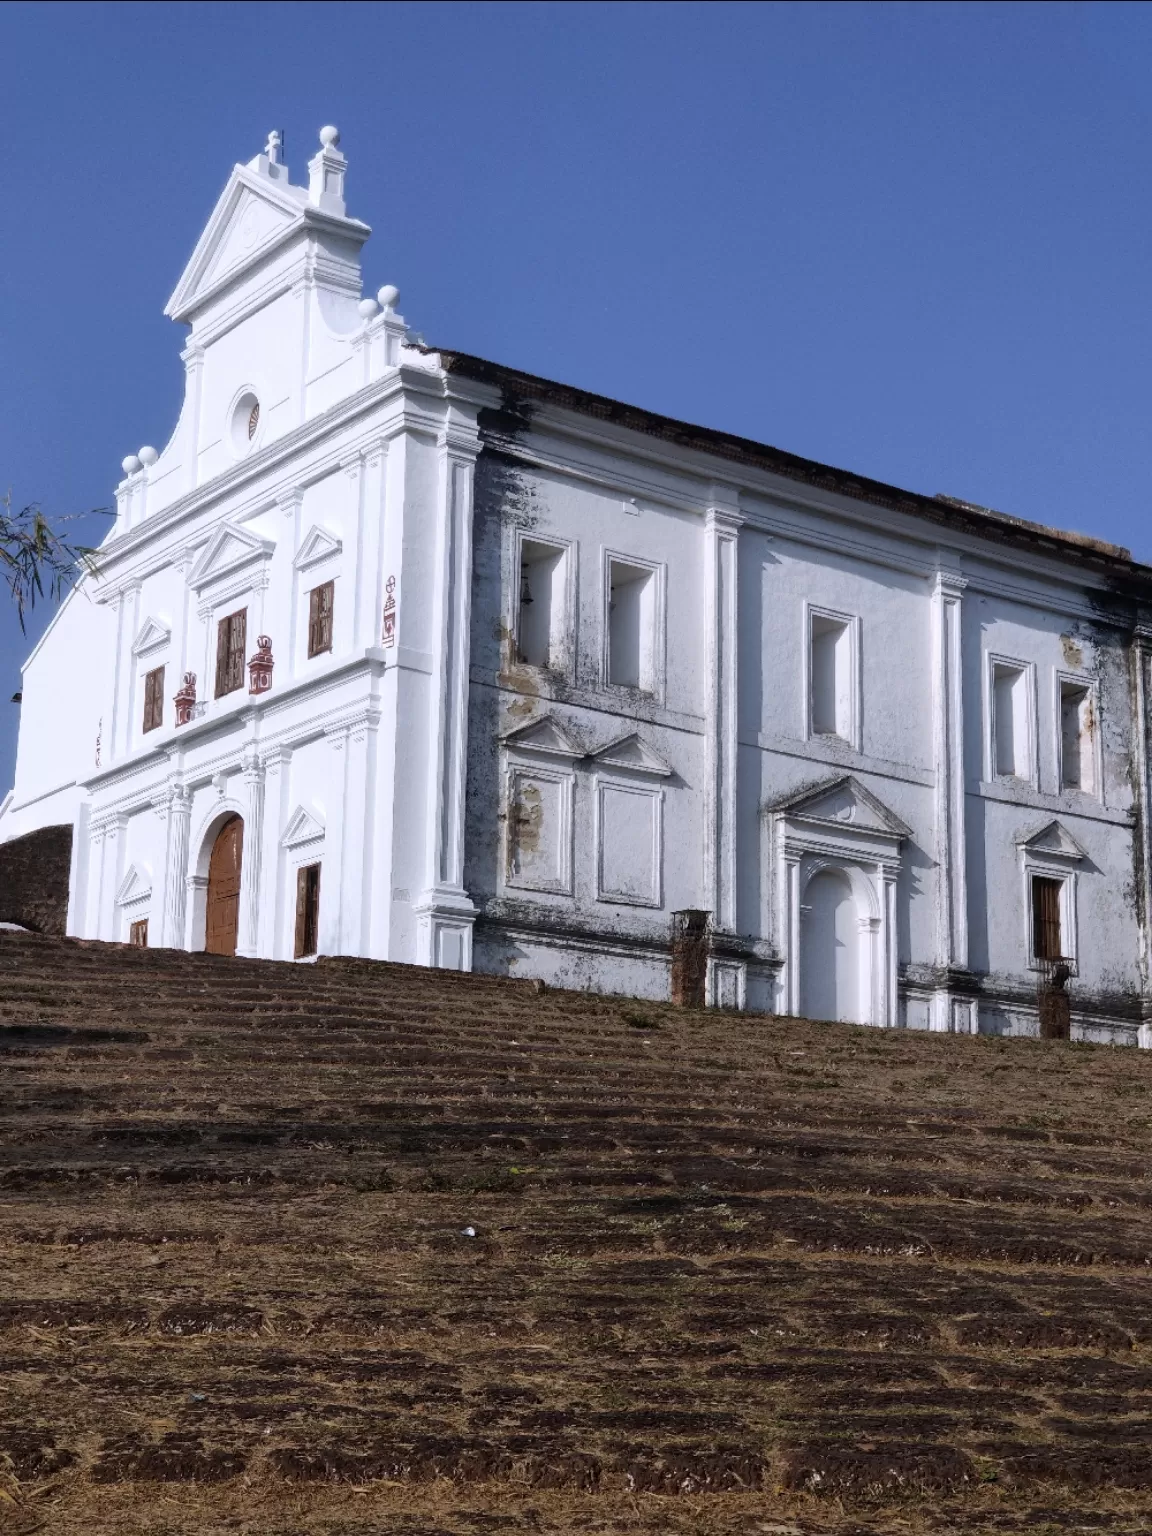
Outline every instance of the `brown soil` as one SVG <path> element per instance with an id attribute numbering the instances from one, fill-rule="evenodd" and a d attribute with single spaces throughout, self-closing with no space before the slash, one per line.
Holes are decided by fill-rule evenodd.
<path id="1" fill-rule="evenodd" d="M 348 960 L 300 967 L 10 935 L 0 937 L 0 1532 L 77 1536 L 368 1536 L 569 1536 L 797 1536 L 810 1533 L 1138 1533 L 1152 1517 L 1152 1190 L 1148 1159 L 1152 1057 L 1136 1051 L 1036 1041 L 916 1035 L 666 1008 Z"/>

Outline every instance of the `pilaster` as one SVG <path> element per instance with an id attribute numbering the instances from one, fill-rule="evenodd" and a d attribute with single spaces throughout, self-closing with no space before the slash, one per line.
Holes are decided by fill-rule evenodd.
<path id="1" fill-rule="evenodd" d="M 255 933 L 256 953 L 265 958 L 284 958 L 279 949 L 282 927 L 280 921 L 283 899 L 280 839 L 288 814 L 289 767 L 292 755 L 287 747 L 277 746 L 260 753 L 260 764 L 264 773 L 264 819 L 261 854 L 260 891 Z"/>
<path id="2" fill-rule="evenodd" d="M 968 961 L 966 812 L 962 653 L 962 595 L 967 582 L 956 570 L 941 568 L 937 571 L 931 602 L 933 705 L 934 819 L 936 870 L 934 893 L 937 963 L 943 968 L 967 968 Z M 971 1027 L 971 1009 L 953 1006 L 955 1001 L 946 989 L 935 996 L 930 1017 L 934 1030 L 967 1032 Z"/>
<path id="3" fill-rule="evenodd" d="M 704 587 L 707 770 L 704 851 L 704 901 L 713 913 L 714 930 L 731 933 L 736 925 L 736 804 L 737 782 L 737 574 L 738 535 L 741 524 L 736 490 L 714 485 L 705 517 Z"/>
<path id="4" fill-rule="evenodd" d="M 244 847 L 241 865 L 240 908 L 236 951 L 238 955 L 253 957 L 259 953 L 257 945 L 263 853 L 264 796 L 265 790 L 264 769 L 254 745 L 249 745 L 244 751 L 242 762 L 242 778 L 244 789 Z"/>
<path id="5" fill-rule="evenodd" d="M 170 781 L 165 794 L 153 804 L 164 823 L 164 862 L 160 897 L 157 942 L 160 946 L 178 948 L 184 945 L 191 806 L 191 794 L 188 788 L 177 781 Z"/>
<path id="6" fill-rule="evenodd" d="M 422 963 L 456 969 L 471 969 L 471 931 L 476 911 L 463 887 L 464 820 L 467 762 L 467 721 L 472 553 L 472 502 L 474 467 L 480 445 L 475 423 L 453 417 L 438 439 L 439 459 L 438 521 L 433 595 L 433 661 L 429 707 L 429 762 L 432 769 L 426 828 L 426 880 L 415 909 L 418 919 L 418 960 Z"/>
<path id="7" fill-rule="evenodd" d="M 345 897 L 344 877 L 345 855 L 345 815 L 348 798 L 348 727 L 344 725 L 325 732 L 327 745 L 332 755 L 328 779 L 333 791 L 326 803 L 326 821 L 320 901 L 320 925 L 318 953 L 332 955 L 344 953 L 343 936 Z"/>

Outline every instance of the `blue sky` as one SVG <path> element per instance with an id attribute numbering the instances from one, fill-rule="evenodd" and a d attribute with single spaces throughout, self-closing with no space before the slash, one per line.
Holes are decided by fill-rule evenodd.
<path id="1" fill-rule="evenodd" d="M 1115 540 L 1152 560 L 1150 414 L 1152 10 L 1148 5 L 711 4 L 9 4 L 0 7 L 7 135 L 0 271 L 0 485 L 58 515 L 109 504 L 123 455 L 167 439 L 180 405 L 182 332 L 160 313 L 234 161 L 250 158 L 278 126 L 298 181 L 322 123 L 337 123 L 349 161 L 348 208 L 375 228 L 364 262 L 368 291 L 396 282 L 406 318 L 432 340 L 932 494 L 939 491 Z M 27 641 L 0 600 L 0 793 L 12 778 L 20 662 L 48 615 L 34 615 Z"/>

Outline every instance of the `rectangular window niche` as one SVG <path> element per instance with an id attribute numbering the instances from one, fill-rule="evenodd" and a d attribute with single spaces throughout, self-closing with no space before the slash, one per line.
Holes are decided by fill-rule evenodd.
<path id="1" fill-rule="evenodd" d="M 515 629 L 516 656 L 519 663 L 554 670 L 563 670 L 567 667 L 569 648 L 569 546 L 524 539 L 519 542 L 516 576 Z"/>
<path id="2" fill-rule="evenodd" d="M 1058 715 L 1058 753 L 1060 790 L 1076 790 L 1098 797 L 1100 786 L 1100 732 L 1096 689 L 1093 680 L 1058 673 L 1056 678 Z"/>
<path id="3" fill-rule="evenodd" d="M 631 688 L 645 693 L 658 694 L 662 686 L 662 611 L 661 568 L 608 554 L 606 561 L 605 681 L 612 686 Z"/>
<path id="4" fill-rule="evenodd" d="M 987 762 L 989 779 L 1014 780 L 1036 786 L 1037 755 L 1036 751 L 1035 674 L 1034 664 L 990 654 L 988 658 L 988 681 Z"/>
<path id="5" fill-rule="evenodd" d="M 860 621 L 858 617 L 806 605 L 806 696 L 807 733 L 810 738 L 830 737 L 845 741 L 857 751 L 861 751 L 860 666 Z"/>

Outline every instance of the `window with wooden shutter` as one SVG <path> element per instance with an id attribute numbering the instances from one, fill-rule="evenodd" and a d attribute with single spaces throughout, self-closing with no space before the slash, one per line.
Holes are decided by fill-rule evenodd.
<path id="1" fill-rule="evenodd" d="M 246 638 L 246 608 L 219 620 L 215 695 L 218 698 L 244 686 Z"/>
<path id="2" fill-rule="evenodd" d="M 163 700 L 165 668 L 161 667 L 149 671 L 145 676 L 143 731 L 148 732 L 161 726 L 163 721 Z"/>
<path id="3" fill-rule="evenodd" d="M 308 643 L 308 654 L 309 658 L 332 650 L 332 636 L 334 589 L 334 581 L 328 581 L 310 591 Z"/>
<path id="4" fill-rule="evenodd" d="M 129 944 L 134 947 L 148 947 L 148 919 L 132 921 L 130 928 Z"/>
<path id="5" fill-rule="evenodd" d="M 297 875 L 297 896 L 294 957 L 299 958 L 316 955 L 318 946 L 318 926 L 320 879 L 321 864 L 315 863 L 299 869 Z"/>
<path id="6" fill-rule="evenodd" d="M 1033 942 L 1034 956 L 1038 961 L 1062 959 L 1061 908 L 1062 882 L 1057 879 L 1035 876 L 1032 881 L 1033 903 Z"/>

